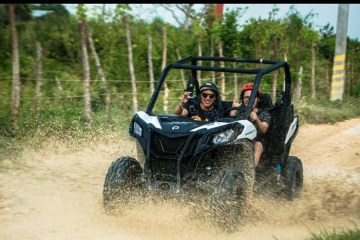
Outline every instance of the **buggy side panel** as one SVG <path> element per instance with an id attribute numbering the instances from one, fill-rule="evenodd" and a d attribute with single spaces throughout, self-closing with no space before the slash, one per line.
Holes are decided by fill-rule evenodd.
<path id="1" fill-rule="evenodd" d="M 269 110 L 271 117 L 271 123 L 267 135 L 265 150 L 266 154 L 266 158 L 270 158 L 272 163 L 276 163 L 280 160 L 284 159 L 288 156 L 290 149 L 292 141 L 297 133 L 298 127 L 298 119 L 294 120 L 294 109 L 293 104 L 289 104 L 285 101 L 280 101 L 276 102 L 273 108 Z M 292 133 L 290 137 L 288 134 L 290 129 L 292 127 Z M 290 139 L 286 139 L 288 135 L 289 138 Z"/>

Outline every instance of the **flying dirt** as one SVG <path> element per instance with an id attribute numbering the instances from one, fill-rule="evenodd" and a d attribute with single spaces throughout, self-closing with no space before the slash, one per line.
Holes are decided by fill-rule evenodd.
<path id="1" fill-rule="evenodd" d="M 193 212 L 191 207 L 174 201 L 151 201 L 142 203 L 119 217 L 105 215 L 102 203 L 102 193 L 105 175 L 112 161 L 121 156 L 136 156 L 135 141 L 122 135 L 113 142 L 90 142 L 86 147 L 74 148 L 67 143 L 50 140 L 43 147 L 26 149 L 18 156 L 0 161 L 0 239 L 5 240 L 20 239 L 24 240 L 43 239 L 61 240 L 68 239 L 91 240 L 134 239 L 158 240 L 173 239 L 177 240 L 196 239 L 212 240 L 217 239 L 260 239 L 305 240 L 315 233 L 338 231 L 360 227 L 360 117 L 329 125 L 301 125 L 299 134 L 293 144 L 290 155 L 296 155 L 302 160 L 304 169 L 304 186 L 300 197 L 292 202 L 266 196 L 254 196 L 247 212 L 245 220 L 237 232 L 229 234 L 216 229 L 207 221 L 202 219 Z"/>

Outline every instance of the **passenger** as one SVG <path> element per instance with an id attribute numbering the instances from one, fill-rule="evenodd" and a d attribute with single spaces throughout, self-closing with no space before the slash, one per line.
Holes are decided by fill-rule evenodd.
<path id="1" fill-rule="evenodd" d="M 174 109 L 174 114 L 191 117 L 193 119 L 199 121 L 214 121 L 221 117 L 221 114 L 217 106 L 219 101 L 217 101 L 219 98 L 219 92 L 216 84 L 211 82 L 207 82 L 200 87 L 200 97 L 193 100 L 195 101 L 189 101 L 189 96 L 190 92 L 184 92 L 184 93 L 180 102 Z"/>
<path id="2" fill-rule="evenodd" d="M 260 95 L 261 93 L 259 88 L 254 101 L 253 109 L 250 115 L 250 119 L 254 124 L 257 130 L 257 135 L 255 139 L 254 153 L 255 167 L 258 165 L 261 155 L 263 152 L 263 147 L 265 135 L 269 127 L 271 119 L 270 113 L 265 109 L 259 106 Z M 253 87 L 253 83 L 248 83 L 243 86 L 241 92 L 240 98 L 241 102 L 234 101 L 232 107 L 247 107 Z M 230 116 L 235 116 L 241 119 L 241 111 L 235 110 L 230 111 Z"/>

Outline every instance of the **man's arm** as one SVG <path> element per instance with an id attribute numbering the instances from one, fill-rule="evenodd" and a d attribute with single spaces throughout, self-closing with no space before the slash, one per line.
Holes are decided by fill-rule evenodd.
<path id="1" fill-rule="evenodd" d="M 259 118 L 257 108 L 255 111 L 255 108 L 253 112 L 251 112 L 250 118 L 257 126 L 260 132 L 264 134 L 268 130 L 269 126 L 270 118 L 270 114 L 268 113 L 266 113 L 266 115 L 263 120 Z"/>

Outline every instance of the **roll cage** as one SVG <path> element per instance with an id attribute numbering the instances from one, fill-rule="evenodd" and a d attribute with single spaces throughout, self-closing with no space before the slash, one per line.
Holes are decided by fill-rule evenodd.
<path id="1" fill-rule="evenodd" d="M 239 73 L 252 74 L 255 76 L 254 85 L 249 101 L 248 107 L 246 109 L 245 117 L 248 118 L 252 109 L 257 91 L 261 83 L 262 78 L 264 75 L 279 69 L 283 68 L 285 81 L 282 99 L 283 104 L 287 106 L 291 105 L 291 97 L 290 93 L 291 89 L 291 79 L 289 66 L 287 62 L 283 61 L 277 61 L 266 59 L 248 59 L 244 58 L 222 57 L 194 56 L 188 56 L 166 66 L 162 72 L 146 110 L 146 113 L 150 115 L 154 115 L 153 108 L 169 72 L 172 69 L 182 69 L 191 70 L 191 75 L 188 81 L 186 90 L 198 95 L 199 93 L 199 82 L 197 78 L 197 71 Z M 224 67 L 204 65 L 212 62 L 214 63 L 229 62 L 254 65 L 254 67 L 247 68 L 239 67 Z M 201 60 L 203 66 L 197 65 Z M 264 67 L 257 67 L 260 65 L 267 65 Z M 225 105 L 229 106 L 229 102 Z"/>

